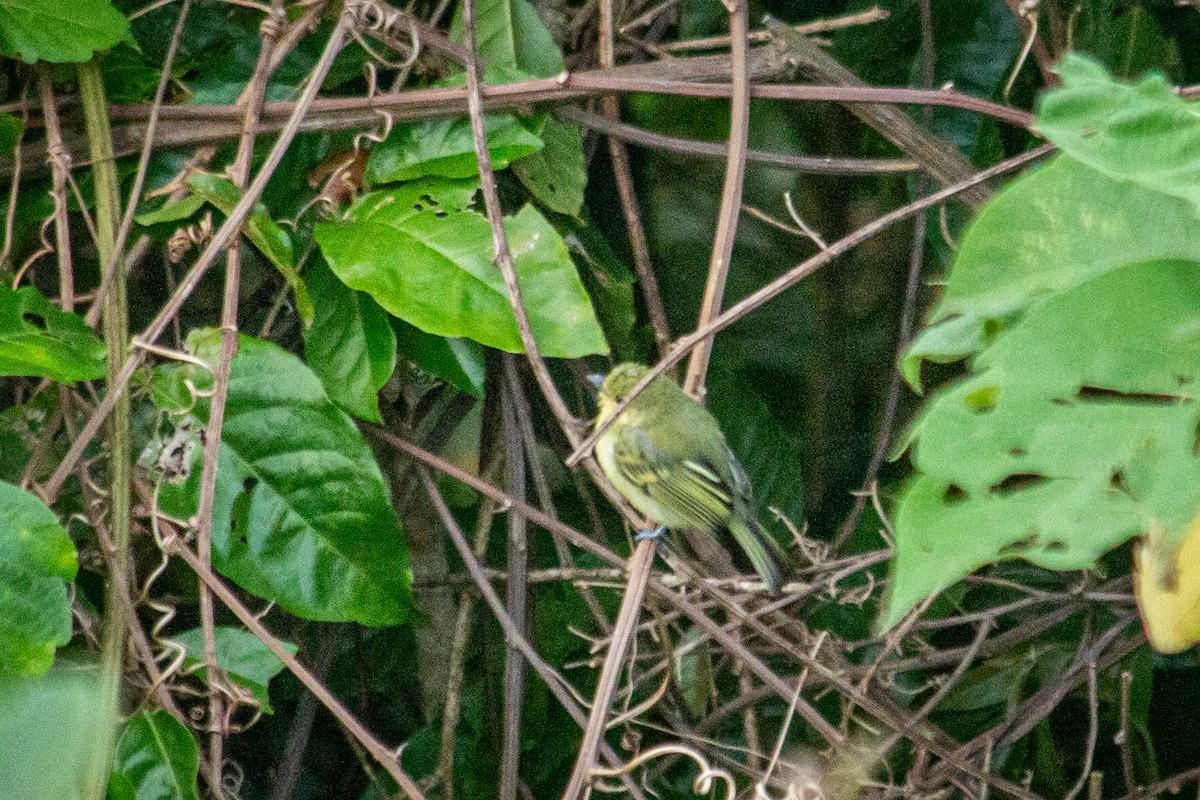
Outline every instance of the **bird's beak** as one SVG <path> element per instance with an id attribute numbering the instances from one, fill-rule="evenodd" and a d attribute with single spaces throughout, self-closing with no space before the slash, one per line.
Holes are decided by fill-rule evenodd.
<path id="1" fill-rule="evenodd" d="M 594 387 L 598 392 L 602 387 L 606 376 L 598 373 L 587 375 L 587 379 Z"/>

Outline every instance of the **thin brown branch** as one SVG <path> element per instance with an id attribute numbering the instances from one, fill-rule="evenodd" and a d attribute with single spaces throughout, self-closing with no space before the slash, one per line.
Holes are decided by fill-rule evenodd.
<path id="1" fill-rule="evenodd" d="M 725 160 L 728 156 L 728 146 L 724 143 L 685 139 L 661 134 L 590 113 L 572 105 L 563 105 L 554 110 L 555 116 L 621 140 L 646 147 L 698 157 Z M 746 149 L 747 161 L 809 173 L 831 175 L 887 174 L 910 172 L 919 169 L 919 164 L 911 159 L 849 158 L 780 154 L 754 149 Z"/>
<path id="2" fill-rule="evenodd" d="M 631 247 L 635 269 L 660 356 L 664 355 L 670 342 L 669 324 L 653 267 L 633 178 L 628 150 L 620 139 L 610 135 L 608 140 L 611 163 Z M 614 16 L 613 0 L 599 0 L 599 59 L 601 68 L 608 69 L 615 65 Z M 619 123 L 620 107 L 618 97 L 606 95 L 601 98 L 602 118 L 615 123 Z"/>
<path id="3" fill-rule="evenodd" d="M 817 20 L 791 26 L 796 32 L 806 36 L 870 24 L 889 18 L 889 12 L 876 6 L 867 10 L 828 19 Z M 665 53 L 672 53 L 730 47 L 730 38 L 727 34 L 708 37 L 691 39 L 657 45 L 658 50 Z M 770 31 L 765 29 L 750 32 L 747 38 L 751 43 L 759 43 L 769 41 L 772 35 Z"/>
<path id="4" fill-rule="evenodd" d="M 52 171 L 51 196 L 54 201 L 55 246 L 57 253 L 59 269 L 59 303 L 64 311 L 73 311 L 75 299 L 73 258 L 67 213 L 68 211 L 66 190 L 68 167 L 52 85 L 53 78 L 49 64 L 42 62 L 39 66 L 39 88 L 47 135 L 47 152 Z"/>
<path id="5" fill-rule="evenodd" d="M 576 800 L 585 796 L 596 753 L 606 727 L 607 713 L 628 647 L 636 627 L 655 552 L 654 541 L 645 539 L 639 545 L 630 559 L 628 584 L 622 599 L 622 605 L 613 629 L 610 645 L 593 696 L 592 710 L 585 727 L 583 740 L 576 754 L 576 761 L 563 796 L 564 800 Z"/>
<path id="6" fill-rule="evenodd" d="M 933 134 L 927 127 L 918 123 L 889 101 L 846 106 L 849 111 L 909 156 L 922 163 L 922 169 L 944 186 L 961 182 L 974 172 L 974 166 L 957 148 Z M 818 83 L 859 89 L 867 88 L 858 76 L 812 42 L 782 23 L 771 23 L 770 28 L 777 36 L 778 57 L 785 63 L 792 65 L 798 73 Z M 957 197 L 973 209 L 982 204 L 991 194 L 987 186 L 980 184 L 965 188 Z"/>
<path id="7" fill-rule="evenodd" d="M 697 322 L 698 329 L 707 324 L 720 313 L 729 272 L 742 200 L 749 129 L 750 102 L 748 60 L 748 14 L 744 0 L 725 0 L 730 20 L 732 75 L 732 90 L 730 108 L 729 148 L 721 200 L 705 289 Z M 686 392 L 702 400 L 705 394 L 705 380 L 711 352 L 711 339 L 699 341 L 692 351 L 683 386 Z"/>
<path id="8" fill-rule="evenodd" d="M 463 13 L 467 59 L 467 102 L 479 171 L 486 215 L 492 231 L 495 264 L 502 273 L 526 357 L 542 392 L 555 418 L 571 442 L 577 441 L 580 424 L 571 413 L 557 391 L 533 334 L 503 224 L 502 212 L 484 129 L 484 114 L 482 98 L 482 72 L 477 55 L 474 0 L 464 0 Z"/>
<path id="9" fill-rule="evenodd" d="M 213 370 L 213 382 L 200 482 L 198 507 L 195 522 L 197 556 L 206 569 L 211 568 L 212 524 L 218 465 L 231 366 L 238 347 L 238 305 L 240 290 L 241 243 L 240 229 L 235 230 L 226 250 L 226 270 L 221 322 L 221 338 L 218 361 Z M 229 172 L 234 185 L 240 190 L 244 189 L 254 148 L 256 126 L 270 75 L 270 56 L 281 26 L 284 10 L 282 0 L 274 0 L 271 14 L 263 23 L 258 62 L 245 91 L 245 115 L 237 153 Z M 217 666 L 214 607 L 211 593 L 202 585 L 199 594 L 199 607 L 206 667 L 209 678 L 210 740 L 208 758 L 209 784 L 215 786 L 222 785 L 224 739 L 228 732 L 222 691 L 215 690 L 225 679 Z"/>
<path id="10" fill-rule="evenodd" d="M 520 651 L 510 645 L 506 654 L 504 670 L 504 701 L 500 767 L 499 800 L 515 800 L 518 786 L 521 745 L 521 722 L 525 691 L 525 661 Z M 526 453 L 515 407 L 525 400 L 514 391 L 515 355 L 502 354 L 502 368 L 506 379 L 501 382 L 501 412 L 506 488 L 510 496 L 524 500 L 527 496 L 526 469 Z M 526 518 L 516 508 L 508 512 L 506 607 L 516 630 L 526 636 L 526 611 L 528 599 L 528 572 L 529 560 Z"/>
<path id="11" fill-rule="evenodd" d="M 722 82 L 731 72 L 727 56 L 702 56 L 582 72 L 488 87 L 481 94 L 484 109 L 520 109 L 536 103 L 556 103 L 603 94 L 650 93 L 718 99 L 731 97 L 732 86 Z M 377 125 L 377 111 L 387 112 L 396 121 L 460 115 L 468 110 L 468 88 L 441 87 L 410 90 L 366 97 L 328 98 L 312 103 L 304 125 L 304 130 L 346 130 Z M 955 91 L 883 87 L 790 84 L 786 83 L 757 84 L 751 88 L 751 97 L 802 102 L 881 103 L 954 107 L 985 115 L 1029 131 L 1033 125 L 1031 113 Z M 242 110 L 235 105 L 163 105 L 154 146 L 179 146 L 218 142 L 239 136 Z M 146 138 L 147 104 L 112 106 L 111 119 L 131 124 L 114 128 L 114 146 L 117 156 L 138 152 Z M 263 119 L 256 133 L 269 133 L 284 128 L 299 101 L 278 101 L 264 104 Z M 779 79 L 781 66 L 770 58 L 765 47 L 750 52 L 749 71 L 754 82 Z M 67 134 L 66 143 L 76 164 L 86 162 L 87 154 L 79 139 Z M 35 171 L 44 167 L 39 158 L 27 156 L 22 161 L 23 168 Z M 14 161 L 0 158 L 0 175 L 11 175 Z M 34 116 L 29 124 L 36 128 L 40 120 Z M 60 106 L 72 99 L 59 98 Z"/>

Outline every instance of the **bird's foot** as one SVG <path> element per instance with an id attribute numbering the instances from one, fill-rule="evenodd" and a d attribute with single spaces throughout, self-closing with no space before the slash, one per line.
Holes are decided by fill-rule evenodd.
<path id="1" fill-rule="evenodd" d="M 635 536 L 635 542 L 639 542 L 645 540 L 657 540 L 661 538 L 665 530 L 665 526 L 661 525 L 659 527 L 653 530 L 647 529 L 640 529 Z"/>

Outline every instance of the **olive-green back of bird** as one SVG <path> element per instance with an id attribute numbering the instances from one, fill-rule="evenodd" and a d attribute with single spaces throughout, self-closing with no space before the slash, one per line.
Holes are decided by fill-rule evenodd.
<path id="1" fill-rule="evenodd" d="M 596 455 L 602 469 L 621 494 L 643 515 L 669 528 L 691 528 L 714 534 L 725 529 L 731 533 L 771 592 L 777 594 L 782 583 L 781 565 L 786 558 L 777 543 L 759 527 L 750 483 L 711 413 L 669 379 L 659 375 L 629 406 L 596 444 Z M 600 392 L 597 425 L 611 416 L 615 405 L 648 373 L 646 366 L 624 363 L 610 371 Z"/>

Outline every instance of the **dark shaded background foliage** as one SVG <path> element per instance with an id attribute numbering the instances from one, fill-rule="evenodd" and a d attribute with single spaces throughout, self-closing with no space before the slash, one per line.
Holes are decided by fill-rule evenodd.
<path id="1" fill-rule="evenodd" d="M 879 426 L 891 387 L 912 245 L 912 226 L 900 225 L 854 251 L 718 336 L 710 377 L 710 404 L 754 478 L 762 507 L 774 506 L 818 540 L 831 540 L 847 518 L 879 438 Z M 407 742 L 403 764 L 417 777 L 436 766 L 440 720 L 424 707 L 414 625 L 382 629 L 299 620 L 277 611 L 269 618 L 276 635 L 299 644 L 301 657 L 384 741 Z M 634 147 L 634 173 L 655 268 L 674 336 L 692 330 L 700 303 L 723 173 L 723 163 Z M 270 686 L 275 713 L 230 740 L 228 755 L 244 775 L 239 797 L 268 798 L 289 748 L 304 748 L 294 798 L 379 797 L 340 730 L 285 671 Z M 1200 13 L 1184 3 L 1044 2 L 1046 23 L 1078 13 L 1072 47 L 1098 57 L 1120 79 L 1156 67 L 1179 85 L 1200 82 Z M 933 87 L 952 81 L 962 91 L 998 99 L 1024 39 L 1011 10 L 1000 0 L 931 0 Z M 781 193 L 790 191 L 803 218 L 829 242 L 928 188 L 912 177 L 821 177 L 753 164 L 747 168 L 745 202 L 786 221 Z M 179 98 L 226 104 L 234 100 L 255 66 L 258 14 L 229 4 L 196 3 L 173 71 Z M 1135 775 L 1146 782 L 1196 766 L 1194 704 L 1198 675 L 1190 657 L 1152 659 L 1144 648 L 1125 666 L 1139 676 L 1141 737 L 1135 747 L 1158 772 Z M 494 797 L 504 639 L 488 615 L 479 612 L 466 665 L 455 784 L 462 797 Z M 935 717 L 949 732 L 968 739 L 1003 718 L 1010 699 L 1027 697 L 1051 677 L 1081 631 L 1074 627 L 1049 634 L 1026 653 L 992 656 Z M 785 153 L 891 156 L 895 150 L 839 106 L 753 101 L 750 146 Z M 834 34 L 832 53 L 870 85 L 924 86 L 919 3 L 887 0 L 888 20 Z M 1079 739 L 1088 722 L 1088 699 L 1076 693 L 992 767 L 1018 782 L 1031 770 L 1033 790 L 1045 796 L 1062 796 L 1078 772 Z M 522 777 L 532 797 L 551 797 L 560 791 L 578 740 L 578 729 L 536 679 L 529 680 L 525 705 Z M 532 590 L 531 637 L 543 655 L 589 692 L 588 644 L 567 626 L 591 629 L 588 613 L 570 584 L 551 581 Z M 727 297 L 727 306 L 815 252 L 813 243 L 742 214 Z M 121 45 L 105 61 L 107 88 L 114 102 L 145 102 L 153 91 L 175 16 L 171 5 L 138 18 L 132 28 L 141 51 Z M 727 103 L 633 94 L 623 99 L 623 119 L 661 133 L 722 142 L 728 129 Z M 983 167 L 1028 147 L 1025 134 L 964 111 L 937 108 L 912 112 Z M 348 146 L 353 134 L 304 133 L 297 139 L 263 197 L 275 219 L 292 217 L 311 196 L 305 177 L 331 149 Z M 591 136 L 585 213 L 618 262 L 632 263 L 606 146 Z M 241 329 L 255 333 L 270 314 L 281 286 L 278 274 L 251 248 L 244 248 Z M 131 275 L 131 329 L 140 330 L 167 296 L 172 268 L 157 245 Z M 727 18 L 718 0 L 685 0 L 652 33 L 660 42 L 721 33 Z M 1099 679 L 1103 731 L 1094 767 L 1111 776 L 1105 796 L 1124 794 L 1120 750 L 1113 743 L 1118 678 L 1108 673 Z M 35 247 L 40 221 L 50 214 L 43 175 L 27 177 L 17 203 L 13 261 Z M 874 607 L 809 601 L 809 624 L 855 641 L 868 633 Z M 860 10 L 864 2 L 753 2 L 751 20 L 768 13 L 793 23 Z M 934 213 L 930 214 L 918 308 L 926 307 L 951 254 Z M 308 37 L 272 78 L 268 98 L 290 96 L 313 62 L 324 38 Z M 157 585 L 176 605 L 178 629 L 196 626 L 195 577 L 176 564 Z M 221 311 L 220 274 L 213 270 L 180 315 L 181 330 L 212 324 Z M 349 96 L 365 92 L 362 49 L 352 43 L 339 58 L 324 92 Z M 565 520 L 586 528 L 589 512 L 566 474 L 546 463 Z M 384 391 L 385 419 L 396 424 L 417 420 L 424 409 L 409 391 Z M 0 478 L 17 482 L 26 465 L 10 433 L 0 429 Z M 1029 62 L 1018 75 L 1008 102 L 1027 109 L 1044 85 Z M 623 358 L 654 359 L 640 299 L 638 322 L 619 354 Z M 1062 590 L 1072 579 L 1009 564 L 994 572 Z M 879 521 L 868 506 L 847 552 L 877 547 Z M 177 173 L 188 152 L 163 152 L 152 158 L 151 187 Z M 576 69 L 594 64 L 594 27 L 584 24 L 582 37 L 567 48 Z M 560 457 L 565 447 L 528 383 L 537 429 Z M 299 325 L 287 314 L 272 339 L 297 354 L 303 350 Z M 29 76 L 24 67 L 4 63 L 4 97 L 14 99 Z M 81 288 L 96 284 L 95 255 L 83 249 L 75 257 Z M 541 3 L 543 18 L 571 20 L 585 12 L 575 3 Z M 82 603 L 102 597 L 98 572 L 86 568 L 78 581 Z M 691 767 L 675 766 L 663 796 L 686 797 Z M 0 381 L 0 403 L 6 410 L 28 397 L 29 386 Z M 410 531 L 438 524 L 414 505 L 399 509 Z M 464 527 L 475 524 L 475 497 L 451 494 Z M 760 703 L 764 730 L 773 730 L 785 711 L 782 702 Z M 676 694 L 660 722 L 696 722 Z M 884 503 L 905 466 L 886 464 L 879 477 Z M 737 680 L 723 671 L 716 684 L 718 704 L 738 694 Z M 738 743 L 743 735 L 736 714 L 710 735 Z M 548 543 L 534 536 L 533 566 L 555 566 Z M 486 562 L 502 569 L 506 555 L 498 524 Z M 894 429 L 912 415 L 916 399 L 902 392 Z M 421 63 L 411 84 L 438 78 L 438 63 Z M 938 647 L 964 646 L 962 631 L 933 638 Z M 515 206 L 523 190 L 504 175 L 502 189 Z M 289 738 L 304 715 L 313 713 L 311 734 Z M 1003 588 L 972 598 L 980 606 L 1003 601 Z M 966 215 L 954 206 L 947 224 L 958 235 Z M 597 512 L 615 532 L 618 520 L 601 501 Z M 227 163 L 233 144 L 220 145 L 212 164 Z M 54 275 L 48 271 L 34 281 L 52 295 Z M 603 589 L 598 597 L 615 613 L 617 593 Z M 902 754 L 890 779 L 899 784 L 909 756 Z M 425 18 L 433 4 L 419 1 L 413 11 Z M 396 456 L 379 452 L 387 475 Z M 71 222 L 83 242 L 82 222 L 76 213 Z M 936 385 L 954 372 L 928 375 Z M 172 231 L 154 229 L 158 244 Z"/>

